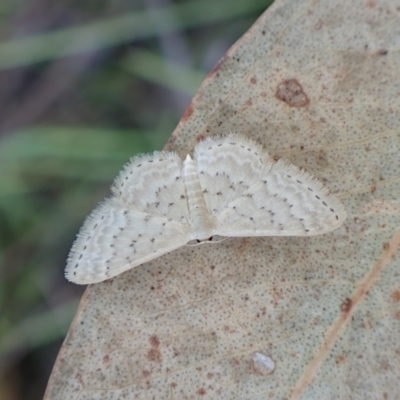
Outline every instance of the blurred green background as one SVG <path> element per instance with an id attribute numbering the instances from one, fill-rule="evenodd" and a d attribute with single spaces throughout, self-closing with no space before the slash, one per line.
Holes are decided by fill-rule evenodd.
<path id="1" fill-rule="evenodd" d="M 270 4 L 269 0 L 56 0 L 0 0 L 0 245 L 0 400 L 42 399 L 49 375 L 60 347 L 73 317 L 84 288 L 67 282 L 63 274 L 68 251 L 85 217 L 99 201 L 108 195 L 110 184 L 122 166 L 133 154 L 162 149 L 206 74 L 232 45 Z"/>

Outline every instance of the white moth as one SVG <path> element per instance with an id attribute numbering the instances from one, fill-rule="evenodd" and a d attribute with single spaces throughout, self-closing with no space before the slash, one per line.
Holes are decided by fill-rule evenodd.
<path id="1" fill-rule="evenodd" d="M 322 184 L 310 175 L 285 161 L 274 162 L 265 150 L 253 140 L 232 134 L 224 137 L 209 137 L 196 146 L 193 160 L 188 154 L 184 161 L 174 152 L 157 152 L 132 158 L 116 179 L 112 187 L 112 195 L 94 210 L 86 220 L 70 252 L 65 273 L 67 279 L 78 284 L 89 284 L 103 281 L 176 249 L 193 240 L 206 241 L 215 235 L 230 237 L 259 236 L 309 236 L 327 233 L 339 227 L 347 216 L 341 203 L 324 188 Z"/>

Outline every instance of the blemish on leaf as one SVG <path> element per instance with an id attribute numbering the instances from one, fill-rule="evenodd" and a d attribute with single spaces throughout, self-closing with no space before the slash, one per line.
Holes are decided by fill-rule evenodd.
<path id="1" fill-rule="evenodd" d="M 207 136 L 206 136 L 202 134 L 198 135 L 197 135 L 195 139 L 196 139 L 197 143 L 199 143 L 206 139 Z"/>
<path id="2" fill-rule="evenodd" d="M 309 100 L 302 87 L 299 82 L 295 79 L 291 79 L 281 82 L 278 86 L 275 95 L 278 99 L 284 102 L 291 107 L 304 107 L 309 104 Z"/>
<path id="3" fill-rule="evenodd" d="M 268 375 L 274 372 L 275 370 L 275 361 L 270 357 L 260 352 L 254 352 L 252 358 L 252 363 L 253 371 L 258 375 Z"/>
<path id="4" fill-rule="evenodd" d="M 388 251 L 390 247 L 389 243 L 384 243 L 383 245 L 383 249 L 384 251 Z"/>
<path id="5" fill-rule="evenodd" d="M 159 338 L 155 335 L 154 335 L 149 338 L 150 345 L 154 348 L 158 348 L 160 344 L 160 342 Z"/>
<path id="6" fill-rule="evenodd" d="M 279 161 L 281 157 L 277 155 L 272 155 L 272 159 L 276 162 Z"/>
<path id="7" fill-rule="evenodd" d="M 189 104 L 189 105 L 184 112 L 182 117 L 181 120 L 182 122 L 186 122 L 192 115 L 194 111 L 192 104 Z"/>
<path id="8" fill-rule="evenodd" d="M 395 302 L 400 302 L 400 290 L 395 290 L 391 295 L 392 300 Z"/>
<path id="9" fill-rule="evenodd" d="M 154 362 L 161 362 L 161 354 L 159 350 L 153 348 L 152 350 L 151 348 L 147 354 L 147 360 Z"/>
<path id="10" fill-rule="evenodd" d="M 339 355 L 341 356 L 337 356 L 336 359 L 336 363 L 339 364 L 344 364 L 346 361 L 346 357 L 343 355 Z"/>
<path id="11" fill-rule="evenodd" d="M 346 298 L 342 303 L 340 307 L 340 308 L 343 313 L 347 313 L 351 310 L 353 303 L 353 302 L 350 298 Z"/>

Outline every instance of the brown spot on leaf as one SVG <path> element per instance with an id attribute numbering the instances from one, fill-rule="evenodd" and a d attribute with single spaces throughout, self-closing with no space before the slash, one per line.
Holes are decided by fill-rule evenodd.
<path id="1" fill-rule="evenodd" d="M 150 344 L 153 348 L 158 348 L 160 343 L 160 342 L 159 338 L 155 335 L 151 336 L 149 340 Z"/>
<path id="2" fill-rule="evenodd" d="M 375 192 L 377 188 L 375 184 L 371 185 L 370 189 L 371 193 L 374 193 Z"/>
<path id="3" fill-rule="evenodd" d="M 392 300 L 396 302 L 400 302 L 400 290 L 395 290 L 391 295 Z"/>
<path id="4" fill-rule="evenodd" d="M 161 354 L 159 350 L 155 349 L 151 349 L 147 354 L 147 358 L 149 361 L 158 362 L 158 363 L 161 362 Z"/>
<path id="5" fill-rule="evenodd" d="M 110 359 L 111 358 L 107 355 L 106 354 L 103 358 L 103 363 L 105 364 L 109 363 Z"/>
<path id="6" fill-rule="evenodd" d="M 206 139 L 206 136 L 205 136 L 201 134 L 197 136 L 196 137 L 196 141 L 199 143 Z"/>
<path id="7" fill-rule="evenodd" d="M 291 79 L 281 82 L 278 86 L 275 95 L 278 99 L 284 102 L 291 107 L 304 107 L 309 104 L 309 100 L 302 87 L 299 82 L 295 79 Z"/>
<path id="8" fill-rule="evenodd" d="M 204 388 L 200 388 L 198 391 L 198 394 L 202 396 L 206 394 L 206 392 Z"/>
<path id="9" fill-rule="evenodd" d="M 248 243 L 248 239 L 246 238 L 242 238 L 239 243 L 238 247 L 237 248 L 240 253 L 246 252 L 247 250 Z"/>
<path id="10" fill-rule="evenodd" d="M 345 363 L 346 359 L 347 358 L 343 355 L 338 356 L 336 358 L 336 362 L 337 364 L 341 364 Z"/>
<path id="11" fill-rule="evenodd" d="M 383 249 L 384 251 L 388 251 L 390 247 L 390 244 L 388 243 L 384 243 L 383 245 Z"/>
<path id="12" fill-rule="evenodd" d="M 347 313 L 351 310 L 353 303 L 353 302 L 350 298 L 346 298 L 341 305 L 340 308 L 343 313 Z"/>
<path id="13" fill-rule="evenodd" d="M 189 105 L 184 112 L 184 113 L 181 119 L 182 122 L 186 122 L 192 115 L 194 111 L 192 104 L 189 104 Z"/>
<path id="14" fill-rule="evenodd" d="M 276 155 L 272 155 L 272 159 L 276 162 L 280 160 L 281 157 L 275 154 Z"/>
<path id="15" fill-rule="evenodd" d="M 252 76 L 254 77 L 251 77 L 250 81 L 252 84 L 256 84 L 257 82 L 257 81 L 256 77 Z"/>

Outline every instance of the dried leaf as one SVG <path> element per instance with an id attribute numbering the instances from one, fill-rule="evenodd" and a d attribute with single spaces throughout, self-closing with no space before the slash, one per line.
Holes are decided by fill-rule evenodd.
<path id="1" fill-rule="evenodd" d="M 229 51 L 210 73 L 181 120 L 168 145 L 183 156 L 200 140 L 211 134 L 235 132 L 250 136 L 259 141 L 277 158 L 284 157 L 315 175 L 342 199 L 348 214 L 346 223 L 333 233 L 311 238 L 274 238 L 228 239 L 222 243 L 183 248 L 132 270 L 112 280 L 88 287 L 58 358 L 47 390 L 46 399 L 117 399 L 121 398 L 156 399 L 393 399 L 398 397 L 400 373 L 400 269 L 396 254 L 400 241 L 399 226 L 399 171 L 400 13 L 395 1 L 307 1 L 284 0 L 275 3 Z"/>

